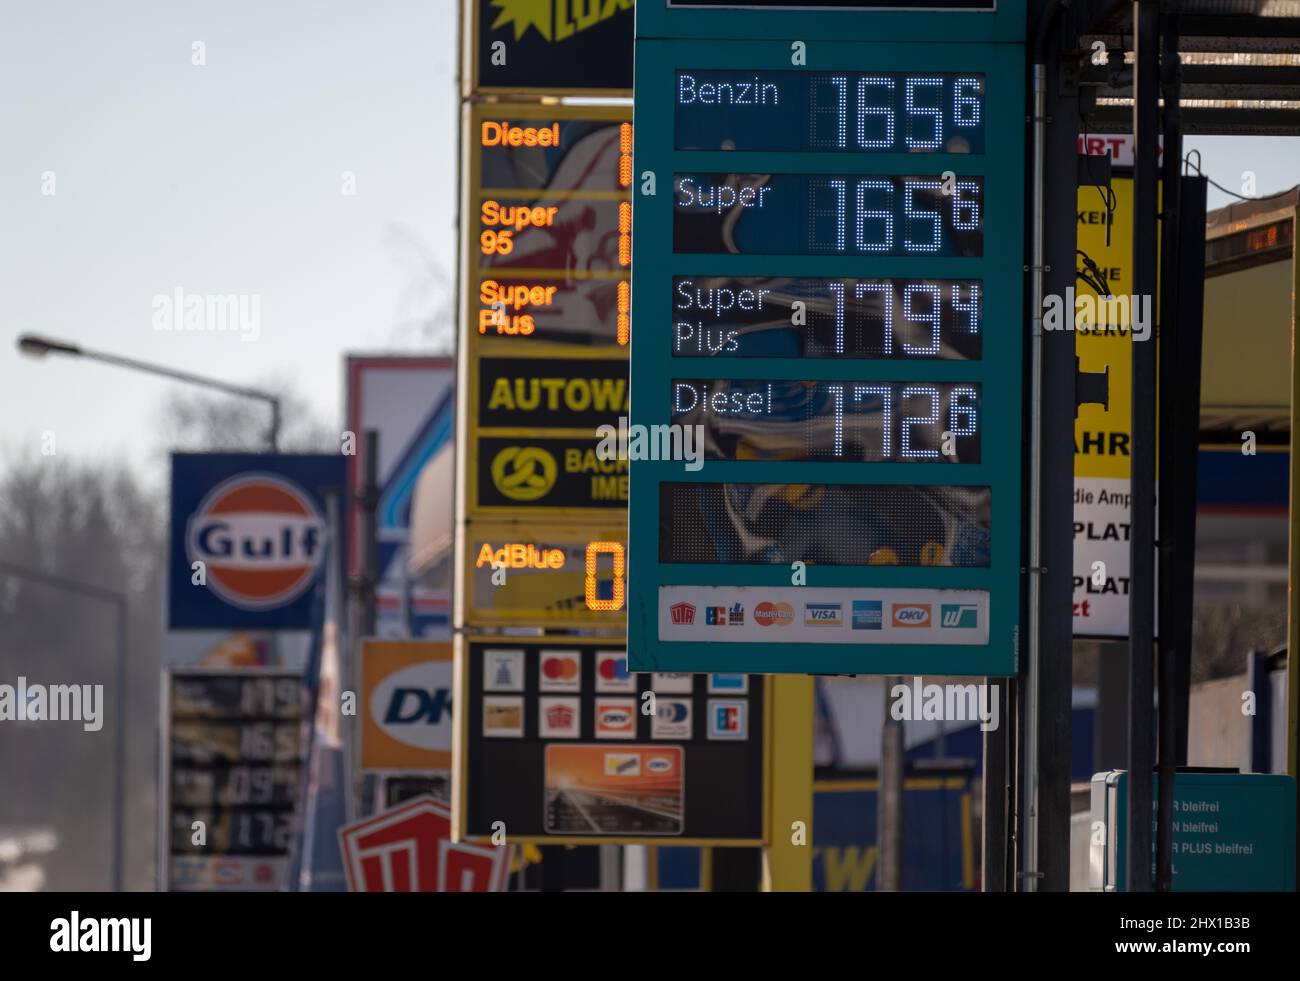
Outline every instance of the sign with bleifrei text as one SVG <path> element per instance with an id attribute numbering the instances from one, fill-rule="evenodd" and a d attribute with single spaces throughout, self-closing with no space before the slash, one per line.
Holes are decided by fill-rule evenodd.
<path id="1" fill-rule="evenodd" d="M 644 2 L 637 9 L 635 111 L 633 429 L 681 425 L 703 435 L 703 467 L 675 459 L 638 461 L 631 468 L 629 648 L 637 670 L 1007 675 L 1017 670 L 1021 583 L 1021 430 L 1023 409 L 1024 3 L 925 5 L 844 3 L 810 6 Z M 736 612 L 742 626 L 722 628 L 706 614 L 715 608 Z"/>
<path id="2" fill-rule="evenodd" d="M 457 640 L 457 721 L 453 797 L 453 839 L 485 843 L 501 830 L 514 843 L 585 844 L 761 845 L 766 839 L 768 686 L 764 678 L 743 674 L 639 674 L 630 670 L 622 639 L 459 636 Z"/>
<path id="3" fill-rule="evenodd" d="M 1174 891 L 1294 891 L 1296 886 L 1296 778 L 1280 774 L 1247 774 L 1212 772 L 1180 772 L 1175 775 L 1172 850 Z M 1105 830 L 1090 840 L 1089 888 L 1094 891 L 1126 891 L 1129 844 L 1127 820 L 1129 774 L 1121 770 L 1095 774 L 1091 782 L 1091 813 L 1093 827 Z M 1153 775 L 1152 818 L 1154 826 L 1158 805 L 1158 781 Z M 1152 833 L 1153 867 L 1156 841 Z"/>

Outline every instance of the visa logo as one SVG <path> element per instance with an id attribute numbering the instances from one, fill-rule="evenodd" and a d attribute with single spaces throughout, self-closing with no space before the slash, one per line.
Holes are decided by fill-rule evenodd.
<path id="1" fill-rule="evenodd" d="M 839 626 L 842 621 L 841 604 L 805 604 L 805 624 L 824 626 Z"/>

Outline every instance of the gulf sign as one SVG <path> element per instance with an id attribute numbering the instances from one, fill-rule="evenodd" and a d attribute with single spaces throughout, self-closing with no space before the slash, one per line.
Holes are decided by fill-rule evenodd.
<path id="1" fill-rule="evenodd" d="M 358 706 L 361 719 L 360 764 L 363 770 L 451 770 L 453 691 L 453 649 L 450 643 L 415 640 L 366 640 L 362 641 L 360 655 L 361 692 Z"/>
<path id="2" fill-rule="evenodd" d="M 169 629 L 311 629 L 316 586 L 322 582 L 329 549 L 325 498 L 332 491 L 338 494 L 340 514 L 344 508 L 345 457 L 330 455 L 174 454 L 172 458 L 171 531 L 169 571 Z"/>

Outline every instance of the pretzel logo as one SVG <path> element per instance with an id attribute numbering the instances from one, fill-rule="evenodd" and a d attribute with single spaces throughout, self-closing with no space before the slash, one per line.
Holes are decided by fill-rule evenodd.
<path id="1" fill-rule="evenodd" d="M 503 449 L 496 455 L 491 465 L 492 479 L 497 489 L 506 497 L 516 501 L 534 501 L 546 495 L 555 484 L 557 472 L 556 460 L 550 453 L 539 447 L 510 446 Z"/>

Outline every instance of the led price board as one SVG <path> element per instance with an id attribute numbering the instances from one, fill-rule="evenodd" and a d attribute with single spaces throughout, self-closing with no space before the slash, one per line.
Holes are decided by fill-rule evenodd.
<path id="1" fill-rule="evenodd" d="M 939 176 L 816 174 L 691 174 L 674 175 L 673 247 L 676 253 L 715 253 L 779 255 L 978 256 L 983 254 L 982 179 L 955 179 L 947 194 Z"/>
<path id="2" fill-rule="evenodd" d="M 462 268 L 467 286 L 466 309 L 467 347 L 498 339 L 518 357 L 544 356 L 544 342 L 573 343 L 610 348 L 621 355 L 627 344 L 627 283 L 630 273 L 630 201 L 632 130 L 628 110 L 620 107 L 580 107 L 491 103 L 468 107 L 465 118 L 466 146 Z"/>
<path id="3" fill-rule="evenodd" d="M 843 462 L 907 461 L 912 462 L 978 462 L 980 457 L 979 390 L 975 385 L 902 382 L 837 382 L 705 380 L 673 380 L 672 385 L 672 423 L 700 427 L 704 435 L 704 460 L 817 460 Z"/>
<path id="4" fill-rule="evenodd" d="M 461 570 L 466 623 L 490 626 L 599 627 L 622 630 L 626 619 L 626 586 L 629 563 L 626 528 L 621 512 L 612 509 L 605 523 L 582 522 L 565 525 L 552 522 L 503 523 L 474 522 L 466 532 L 464 566 Z"/>
<path id="5" fill-rule="evenodd" d="M 870 72 L 832 72 L 704 70 L 678 72 L 674 122 L 675 147 L 682 150 L 740 150 L 799 151 L 983 153 L 983 76 L 978 74 Z"/>
<path id="6" fill-rule="evenodd" d="M 597 427 L 626 424 L 629 408 L 632 129 L 628 107 L 485 102 L 465 106 L 461 258 L 461 298 L 457 398 L 458 486 L 456 506 L 457 624 L 471 626 L 623 626 L 628 462 L 598 452 Z M 587 571 L 588 553 L 595 557 L 589 592 Z"/>
<path id="7" fill-rule="evenodd" d="M 458 841 L 486 841 L 502 825 L 515 843 L 568 844 L 761 845 L 766 840 L 767 684 L 761 677 L 744 674 L 635 673 L 629 669 L 622 639 L 459 636 L 453 803 L 453 834 Z M 729 609 L 702 610 L 701 617 L 735 632 L 744 630 L 744 615 L 733 621 Z"/>
<path id="8" fill-rule="evenodd" d="M 163 783 L 165 827 L 161 842 L 164 880 L 171 890 L 279 890 L 295 826 L 295 810 L 301 789 L 304 750 L 302 716 L 304 694 L 299 673 L 268 669 L 172 670 L 165 675 L 164 779 Z M 203 838 L 196 841 L 195 822 L 202 822 Z"/>
<path id="9" fill-rule="evenodd" d="M 1000 675 L 1016 672 L 1020 601 L 1023 390 L 1024 4 L 868 4 L 785 5 L 660 2 L 638 6 L 635 99 L 632 426 L 690 459 L 633 458 L 630 468 L 629 652 L 637 670 Z M 719 629 L 713 609 L 730 610 L 737 629 Z"/>
<path id="10" fill-rule="evenodd" d="M 895 279 L 836 279 L 773 277 L 710 277 L 684 276 L 673 277 L 671 351 L 674 357 L 921 358 L 978 359 L 981 354 L 981 283 L 975 280 Z M 803 324 L 792 324 L 791 309 L 795 301 L 804 304 Z"/>

